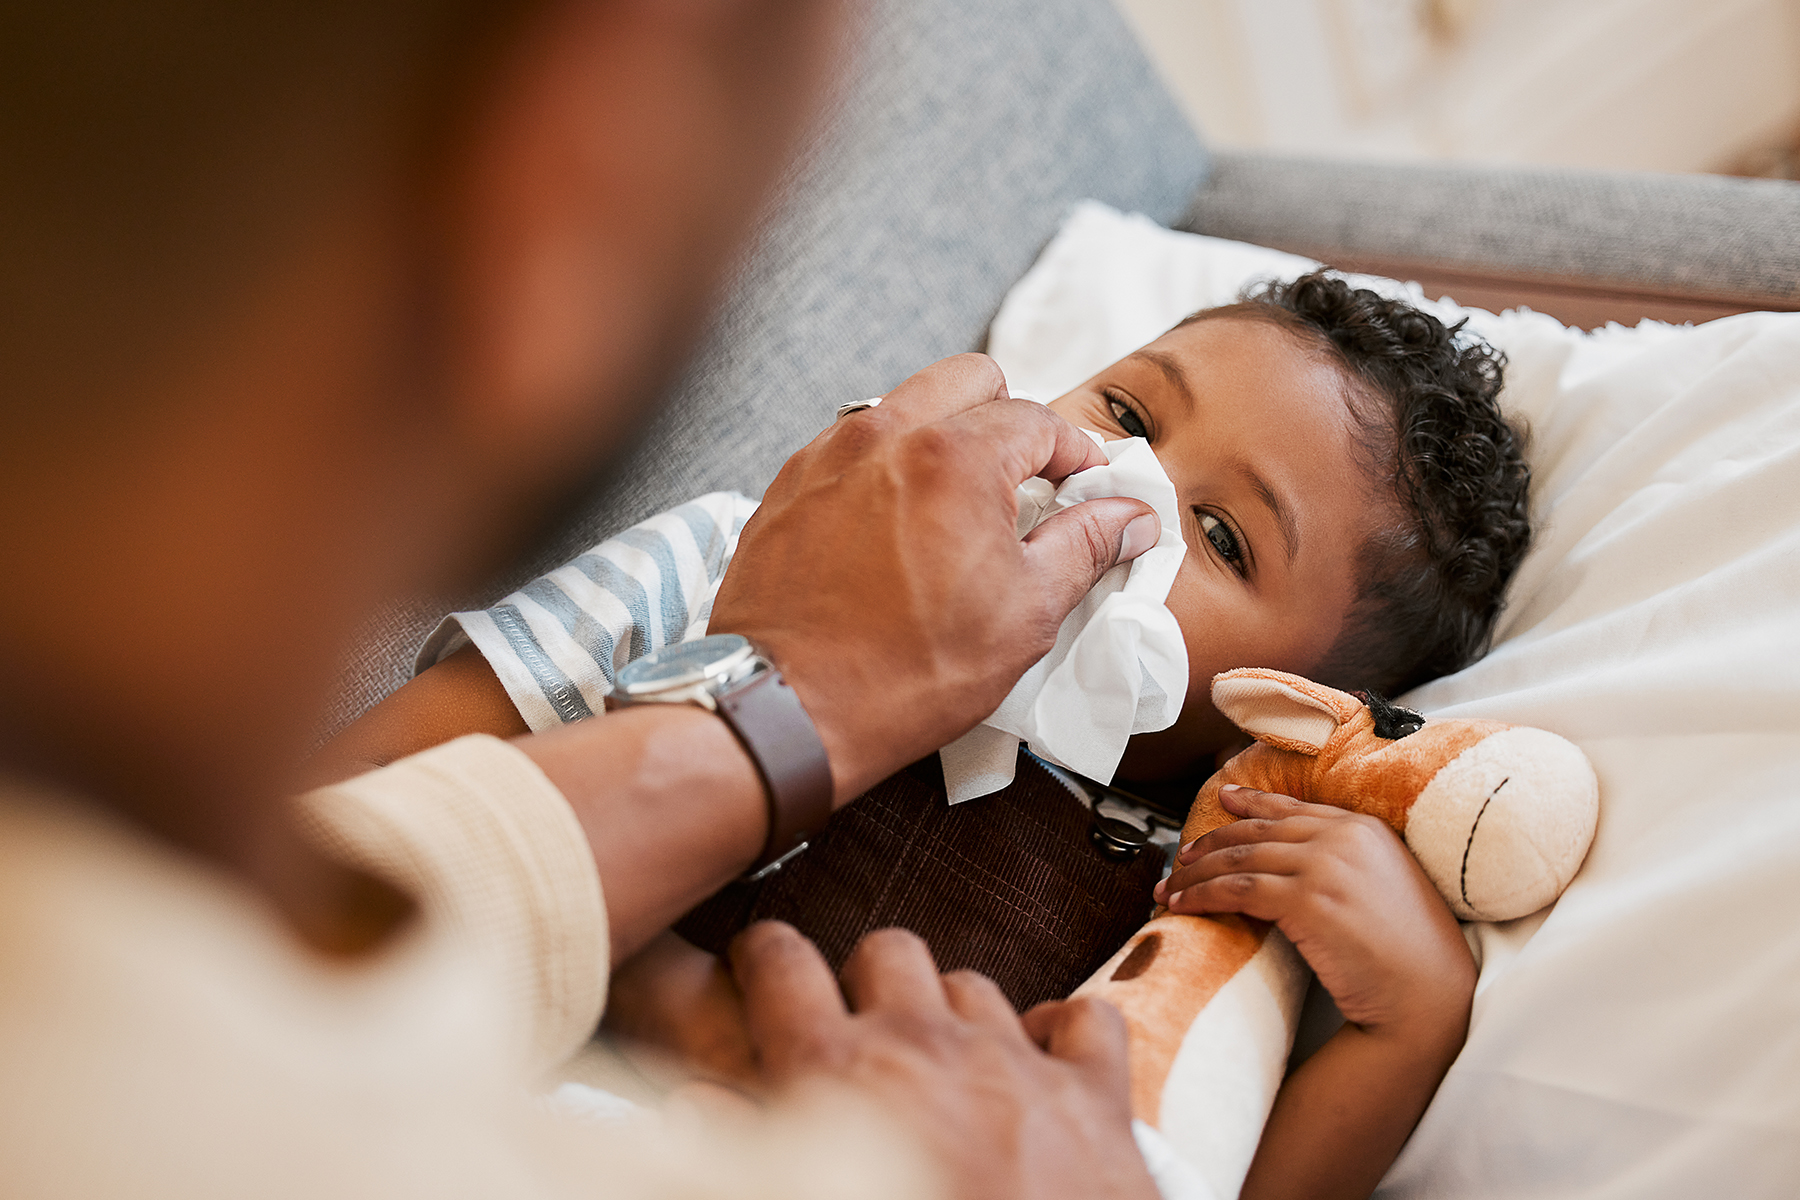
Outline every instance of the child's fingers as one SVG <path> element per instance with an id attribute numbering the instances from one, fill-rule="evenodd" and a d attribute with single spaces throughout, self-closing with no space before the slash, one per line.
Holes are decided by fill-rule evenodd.
<path id="1" fill-rule="evenodd" d="M 1332 806 L 1309 803 L 1286 795 L 1261 791 L 1237 785 L 1223 785 L 1218 796 L 1222 807 L 1239 818 L 1260 818 L 1277 820 L 1289 817 L 1307 815 L 1326 817 L 1340 815 L 1343 811 Z"/>
<path id="2" fill-rule="evenodd" d="M 1313 839 L 1331 827 L 1326 819 L 1308 814 L 1275 820 L 1266 818 L 1245 818 L 1220 827 L 1182 846 L 1176 857 L 1177 863 L 1190 863 L 1207 854 L 1240 845 L 1270 842 L 1301 842 Z"/>
<path id="3" fill-rule="evenodd" d="M 1304 893 L 1301 886 L 1294 876 L 1250 873 L 1233 873 L 1212 878 L 1175 891 L 1164 903 L 1174 913 L 1197 915 L 1220 913 L 1235 913 L 1278 923 Z"/>
<path id="4" fill-rule="evenodd" d="M 1179 867 L 1155 888 L 1155 897 L 1160 903 L 1168 895 L 1209 879 L 1240 873 L 1287 875 L 1300 874 L 1317 854 L 1307 843 L 1272 841 L 1236 845 L 1202 855 L 1191 863 Z"/>

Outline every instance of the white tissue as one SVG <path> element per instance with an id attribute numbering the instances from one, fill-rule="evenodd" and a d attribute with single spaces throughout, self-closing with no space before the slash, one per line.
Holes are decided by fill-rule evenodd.
<path id="1" fill-rule="evenodd" d="M 1092 432 L 1109 462 L 1070 477 L 1058 488 L 1036 478 L 1018 487 L 1020 537 L 1060 510 L 1093 498 L 1123 496 L 1142 500 L 1154 507 L 1163 527 L 1157 544 L 1133 561 L 1108 571 L 1061 625 L 1055 647 L 1023 676 L 993 716 L 940 752 L 949 801 L 955 804 L 1000 790 L 1013 780 L 1019 742 L 1025 741 L 1038 756 L 1098 781 L 1110 783 L 1130 735 L 1169 728 L 1178 716 L 1187 687 L 1188 663 L 1182 631 L 1164 602 L 1186 553 L 1175 490 L 1147 441 L 1139 437 L 1107 442 Z"/>

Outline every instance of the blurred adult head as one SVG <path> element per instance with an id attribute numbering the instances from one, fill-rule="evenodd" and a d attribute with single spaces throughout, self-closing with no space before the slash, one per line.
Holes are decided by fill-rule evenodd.
<path id="1" fill-rule="evenodd" d="M 252 854 L 256 805 L 282 789 L 358 623 L 385 597 L 452 578 L 503 544 L 576 471 L 622 440 L 684 351 L 816 91 L 836 34 L 836 0 L 39 0 L 0 11 L 0 530 L 7 566 L 0 598 L 0 753 L 12 766 L 77 783 L 169 836 L 227 858 Z"/>

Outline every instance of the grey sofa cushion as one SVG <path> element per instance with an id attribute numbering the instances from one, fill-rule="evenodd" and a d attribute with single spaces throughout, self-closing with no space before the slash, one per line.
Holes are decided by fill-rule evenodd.
<path id="1" fill-rule="evenodd" d="M 1489 166 L 1362 163 L 1222 153 L 1181 225 L 1193 231 L 1278 247 L 1329 261 L 1401 260 L 1514 273 L 1563 277 L 1697 297 L 1718 296 L 1789 307 L 1800 303 L 1800 183 L 1725 178 Z"/>
<path id="2" fill-rule="evenodd" d="M 840 103 L 823 121 L 810 153 L 792 177 L 703 346 L 638 452 L 558 533 L 485 594 L 462 602 L 485 603 L 622 526 L 700 493 L 723 488 L 758 495 L 784 460 L 828 422 L 838 402 L 880 393 L 935 359 L 978 347 L 1006 289 L 1027 269 L 1071 202 L 1090 196 L 1170 222 L 1181 214 L 1204 176 L 1206 155 L 1108 0 L 880 0 L 867 8 Z M 340 726 L 403 681 L 417 644 L 451 602 L 399 603 L 374 621 L 345 675 L 328 730 Z"/>

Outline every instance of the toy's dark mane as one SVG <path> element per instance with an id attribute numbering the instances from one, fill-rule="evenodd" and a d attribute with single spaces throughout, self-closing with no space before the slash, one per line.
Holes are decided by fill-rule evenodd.
<path id="1" fill-rule="evenodd" d="M 1352 694 L 1368 708 L 1374 721 L 1374 731 L 1378 737 L 1388 740 L 1397 740 L 1416 732 L 1424 725 L 1425 719 L 1422 714 L 1395 704 L 1373 691 L 1357 691 Z"/>

